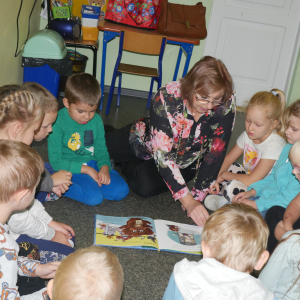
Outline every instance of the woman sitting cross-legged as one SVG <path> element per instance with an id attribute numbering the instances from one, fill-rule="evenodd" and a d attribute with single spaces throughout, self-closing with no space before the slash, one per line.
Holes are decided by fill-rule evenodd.
<path id="1" fill-rule="evenodd" d="M 137 195 L 145 197 L 157 195 L 170 190 L 175 200 L 179 200 L 184 208 L 197 225 L 203 226 L 208 217 L 208 213 L 201 203 L 208 192 L 211 184 L 217 177 L 225 156 L 226 151 L 234 124 L 235 114 L 235 97 L 233 93 L 233 84 L 232 79 L 225 66 L 221 61 L 210 56 L 206 56 L 196 63 L 184 78 L 177 82 L 172 82 L 159 89 L 151 101 L 150 116 L 136 121 L 134 123 L 112 132 L 106 133 L 106 142 L 109 154 L 115 163 L 122 163 L 122 173 L 126 176 L 129 186 Z M 191 190 L 187 187 L 187 183 L 195 177 L 193 186 Z"/>

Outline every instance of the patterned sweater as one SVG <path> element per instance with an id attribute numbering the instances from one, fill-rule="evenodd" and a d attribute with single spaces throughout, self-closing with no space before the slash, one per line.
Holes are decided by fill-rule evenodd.
<path id="1" fill-rule="evenodd" d="M 218 106 L 202 115 L 197 122 L 189 112 L 186 105 L 187 101 L 182 99 L 180 93 L 180 82 L 172 82 L 161 88 L 158 91 L 152 100 L 150 111 L 150 117 L 141 119 L 135 122 L 132 126 L 130 136 L 130 143 L 133 150 L 137 157 L 147 160 L 153 157 L 160 173 L 170 190 L 174 199 L 179 199 L 189 194 L 190 192 L 179 170 L 187 167 L 197 161 L 200 154 L 200 164 L 195 174 L 196 175 L 193 187 L 191 193 L 196 200 L 202 201 L 205 197 L 212 182 L 216 179 L 223 162 L 234 125 L 236 104 L 235 103 L 235 95 L 233 94 L 229 101 L 229 107 Z"/>
<path id="2" fill-rule="evenodd" d="M 7 232 L 7 226 L 0 224 L 0 282 L 2 291 L 1 292 L 1 300 L 11 300 L 15 299 L 17 300 L 21 299 L 24 300 L 44 300 L 48 299 L 47 290 L 45 288 L 32 294 L 20 297 L 18 290 L 17 284 L 18 274 L 22 276 L 35 277 L 35 271 L 40 262 L 35 260 L 32 260 L 26 257 L 18 256 L 19 247 L 15 240 Z"/>

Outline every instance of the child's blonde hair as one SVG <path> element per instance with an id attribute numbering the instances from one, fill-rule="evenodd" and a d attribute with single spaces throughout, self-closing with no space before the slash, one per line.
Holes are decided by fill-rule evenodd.
<path id="1" fill-rule="evenodd" d="M 286 108 L 283 115 L 283 131 L 287 130 L 286 129 L 289 125 L 290 120 L 291 116 L 294 116 L 300 120 L 300 98 L 293 103 L 293 104 Z"/>
<path id="2" fill-rule="evenodd" d="M 291 162 L 296 164 L 299 165 L 300 165 L 300 140 L 298 140 L 298 141 L 294 143 L 289 152 L 289 157 Z"/>
<path id="3" fill-rule="evenodd" d="M 45 168 L 41 156 L 31 147 L 21 142 L 12 140 L 0 140 L 0 186 L 1 194 L 0 201 L 6 203 L 8 202 L 15 193 L 24 189 L 33 190 L 40 179 L 40 177 Z"/>
<path id="4" fill-rule="evenodd" d="M 206 222 L 202 234 L 202 241 L 206 242 L 212 252 L 213 257 L 218 261 L 233 269 L 243 272 L 251 272 L 259 259 L 264 250 L 266 250 L 269 230 L 267 225 L 259 213 L 253 208 L 244 204 L 233 203 L 233 204 L 223 206 L 212 214 Z"/>
<path id="5" fill-rule="evenodd" d="M 27 82 L 23 84 L 23 87 L 34 95 L 37 100 L 41 103 L 43 103 L 44 109 L 45 114 L 50 113 L 54 113 L 58 112 L 58 102 L 55 96 L 48 90 L 41 85 L 35 82 Z"/>
<path id="6" fill-rule="evenodd" d="M 260 106 L 265 111 L 266 115 L 269 120 L 273 121 L 277 120 L 278 124 L 275 130 L 280 136 L 284 136 L 283 121 L 283 114 L 285 109 L 286 101 L 285 94 L 281 90 L 277 89 L 272 89 L 270 92 L 264 91 L 256 93 L 250 100 L 246 108 L 246 110 L 255 106 Z"/>
<path id="7" fill-rule="evenodd" d="M 26 131 L 30 126 L 34 124 L 40 120 L 44 117 L 44 112 L 43 105 L 31 92 L 24 90 L 21 86 L 17 85 L 8 85 L 0 87 L 0 130 L 4 131 L 10 122 L 18 121 L 24 124 L 23 130 Z"/>
<path id="8" fill-rule="evenodd" d="M 61 263 L 58 268 L 55 275 L 53 286 L 52 300 L 79 300 L 83 299 L 96 300 L 119 300 L 122 294 L 124 277 L 122 268 L 116 255 L 107 249 L 102 247 L 94 246 L 90 246 L 92 247 L 80 249 L 71 254 L 65 259 Z"/>

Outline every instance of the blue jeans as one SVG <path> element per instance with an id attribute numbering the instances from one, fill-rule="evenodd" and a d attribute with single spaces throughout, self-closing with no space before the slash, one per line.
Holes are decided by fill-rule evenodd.
<path id="1" fill-rule="evenodd" d="M 65 196 L 85 204 L 93 206 L 102 203 L 103 199 L 119 201 L 123 199 L 127 196 L 129 192 L 129 188 L 127 184 L 123 178 L 114 170 L 110 171 L 111 183 L 108 185 L 104 185 L 104 184 L 100 187 L 93 178 L 86 174 L 73 174 L 72 179 L 71 178 L 73 184 L 69 186 L 69 190 L 63 195 Z M 92 160 L 87 163 L 87 165 L 93 168 L 98 172 L 97 161 Z M 39 201 L 44 202 L 46 197 L 47 193 L 44 193 L 44 195 L 38 195 L 42 193 L 38 193 L 36 196 Z M 52 175 L 55 171 L 52 169 L 51 164 L 45 163 L 45 167 Z"/>

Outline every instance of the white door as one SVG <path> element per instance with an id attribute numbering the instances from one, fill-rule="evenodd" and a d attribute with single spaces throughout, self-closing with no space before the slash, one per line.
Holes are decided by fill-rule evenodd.
<path id="1" fill-rule="evenodd" d="M 205 45 L 203 55 L 210 55 L 220 59 L 224 62 L 234 80 L 235 88 L 237 95 L 237 105 L 242 106 L 244 102 L 249 100 L 253 94 L 259 91 L 268 91 L 274 88 L 280 89 L 287 93 L 288 86 L 292 74 L 299 45 L 298 43 L 299 35 L 300 13 L 300 0 L 214 0 L 208 27 L 208 34 Z"/>

